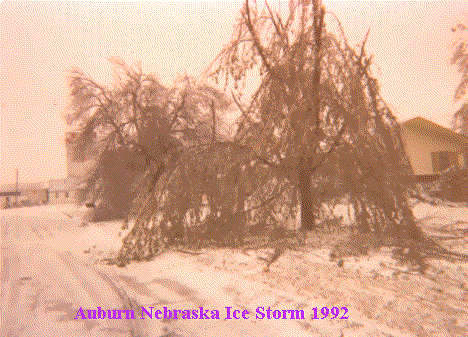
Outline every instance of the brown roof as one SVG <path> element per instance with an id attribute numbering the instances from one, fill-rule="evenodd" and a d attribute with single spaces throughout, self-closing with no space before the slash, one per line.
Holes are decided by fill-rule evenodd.
<path id="1" fill-rule="evenodd" d="M 427 133 L 432 133 L 442 137 L 446 139 L 451 139 L 456 142 L 464 146 L 468 147 L 468 136 L 455 132 L 449 129 L 418 116 L 418 117 L 413 118 L 402 123 L 401 124 L 403 128 L 414 129 L 419 129 L 424 131 Z"/>

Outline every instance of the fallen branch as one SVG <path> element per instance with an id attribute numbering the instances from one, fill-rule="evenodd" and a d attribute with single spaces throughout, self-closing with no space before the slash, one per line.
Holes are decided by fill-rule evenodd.
<path id="1" fill-rule="evenodd" d="M 61 211 L 61 212 L 70 218 L 73 218 L 73 216 L 65 212 Z"/>
<path id="2" fill-rule="evenodd" d="M 203 252 L 189 251 L 190 250 L 180 249 L 175 249 L 175 251 L 187 254 L 194 255 L 198 255 L 196 256 L 204 254 Z"/>

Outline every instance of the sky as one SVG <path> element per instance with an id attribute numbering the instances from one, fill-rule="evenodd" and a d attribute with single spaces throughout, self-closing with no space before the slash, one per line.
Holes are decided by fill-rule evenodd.
<path id="1" fill-rule="evenodd" d="M 112 69 L 107 59 L 116 55 L 130 64 L 141 60 L 143 71 L 157 73 L 164 84 L 170 85 L 179 73 L 197 77 L 229 42 L 242 3 L 231 1 L 190 2 L 186 1 L 170 2 L 21 2 L 5 1 L 0 3 L 0 53 L 1 57 L 0 92 L 0 183 L 14 183 L 15 169 L 19 168 L 19 182 L 35 182 L 66 177 L 66 153 L 64 140 L 67 127 L 64 118 L 69 98 L 66 76 L 69 68 L 78 67 L 100 83 L 110 83 Z M 381 85 L 381 93 L 400 122 L 419 115 L 446 127 L 450 126 L 451 117 L 460 105 L 453 101 L 453 94 L 460 77 L 450 62 L 454 37 L 449 28 L 460 22 L 468 23 L 468 5 L 462 1 L 445 2 L 431 1 L 412 2 L 324 1 L 327 10 L 334 12 L 341 21 L 349 41 L 353 45 L 360 43 L 370 28 L 370 34 L 366 45 L 368 53 L 373 55 L 377 77 Z"/>

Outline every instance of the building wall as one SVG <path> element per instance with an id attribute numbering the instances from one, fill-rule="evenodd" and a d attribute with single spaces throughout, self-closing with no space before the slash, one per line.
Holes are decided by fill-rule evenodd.
<path id="1" fill-rule="evenodd" d="M 72 197 L 72 193 L 69 191 L 49 191 L 49 203 L 52 204 L 62 204 L 73 203 L 74 199 Z"/>
<path id="2" fill-rule="evenodd" d="M 0 199 L 0 209 L 4 209 L 10 206 L 11 204 L 11 197 L 1 196 Z"/>
<path id="3" fill-rule="evenodd" d="M 76 190 L 66 191 L 49 191 L 49 203 L 52 204 L 70 204 L 68 203 L 76 204 L 80 204 L 83 200 L 83 191 L 79 189 L 74 189 Z"/>
<path id="4" fill-rule="evenodd" d="M 48 189 L 31 189 L 29 190 L 23 190 L 19 196 L 0 196 L 0 207 L 2 209 L 11 207 L 16 206 L 41 205 L 48 203 Z"/>
<path id="5" fill-rule="evenodd" d="M 33 190 L 29 190 L 23 191 L 21 192 L 21 196 L 22 200 L 26 200 L 24 201 L 32 205 L 39 205 L 46 204 L 48 201 L 48 190 L 46 189 L 31 189 Z"/>
<path id="6" fill-rule="evenodd" d="M 442 137 L 435 133 L 427 132 L 410 128 L 402 127 L 402 137 L 405 145 L 405 149 L 415 175 L 427 175 L 438 174 L 434 171 L 431 153 L 441 151 L 452 151 L 458 153 L 458 161 L 461 166 L 465 165 L 462 147 L 454 141 Z"/>

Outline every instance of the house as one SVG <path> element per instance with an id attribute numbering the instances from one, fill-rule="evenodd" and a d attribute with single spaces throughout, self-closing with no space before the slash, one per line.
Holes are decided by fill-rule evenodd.
<path id="1" fill-rule="evenodd" d="M 59 204 L 74 203 L 78 204 L 82 202 L 84 197 L 84 191 L 79 184 L 79 180 L 70 177 L 63 179 L 58 179 L 49 181 L 48 197 L 50 204 Z"/>
<path id="2" fill-rule="evenodd" d="M 69 132 L 66 138 L 67 160 L 67 178 L 51 180 L 47 182 L 24 184 L 18 184 L 18 189 L 15 184 L 0 185 L 0 208 L 8 208 L 14 206 L 39 205 L 48 203 L 53 204 L 61 204 L 72 203 L 81 204 L 84 200 L 85 195 L 82 181 L 90 169 L 94 165 L 93 161 L 80 162 L 72 160 L 72 144 L 74 139 L 78 133 Z"/>
<path id="3" fill-rule="evenodd" d="M 0 188 L 1 208 L 6 208 L 14 206 L 40 205 L 48 203 L 48 188 L 47 183 L 42 182 L 38 183 L 27 183 L 19 184 L 17 189 L 16 184 L 12 184 L 2 185 Z"/>
<path id="4" fill-rule="evenodd" d="M 413 171 L 417 181 L 433 181 L 445 170 L 451 166 L 456 165 L 461 167 L 468 166 L 468 137 L 441 126 L 421 117 L 417 117 L 406 121 L 401 124 L 401 134 L 405 149 Z"/>
<path id="5" fill-rule="evenodd" d="M 9 184 L 0 186 L 0 208 L 4 209 L 15 206 L 19 206 L 40 205 L 49 203 L 52 204 L 82 203 L 84 199 L 84 190 L 77 179 L 71 178 L 52 180 L 48 182 L 32 183 L 26 183 L 18 184 L 18 188 L 16 191 L 16 184 Z"/>
<path id="6" fill-rule="evenodd" d="M 3 209 L 12 207 L 17 199 L 17 197 L 19 197 L 21 193 L 20 192 L 12 191 L 6 191 L 4 192 L 0 192 L 0 209 Z"/>

